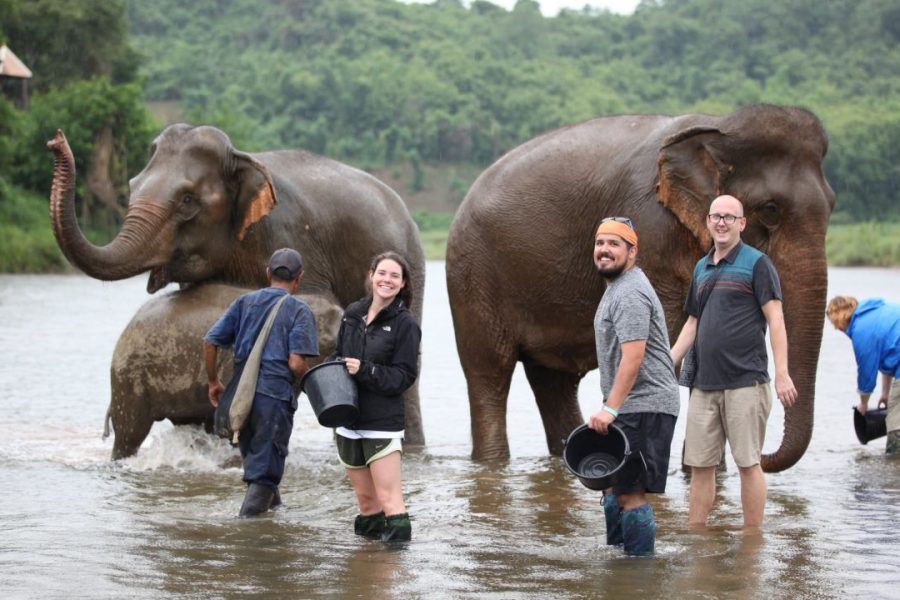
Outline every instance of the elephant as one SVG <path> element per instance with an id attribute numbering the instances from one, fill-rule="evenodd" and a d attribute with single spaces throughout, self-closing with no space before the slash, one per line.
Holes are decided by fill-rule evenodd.
<path id="1" fill-rule="evenodd" d="M 583 421 L 577 398 L 579 380 L 597 365 L 592 317 L 606 286 L 592 263 L 593 233 L 604 216 L 629 216 L 639 236 L 638 265 L 647 273 L 662 303 L 672 343 L 686 319 L 683 308 L 695 263 L 713 244 L 704 222 L 713 198 L 728 193 L 743 201 L 747 225 L 742 240 L 770 255 L 780 274 L 789 346 L 789 370 L 801 398 L 785 413 L 783 442 L 774 453 L 763 455 L 762 466 L 767 473 L 787 469 L 802 457 L 811 439 L 816 371 L 823 326 L 827 277 L 824 236 L 836 198 L 822 171 L 828 138 L 817 116 L 801 108 L 751 104 L 724 116 L 688 114 L 678 116 L 626 115 L 603 117 L 548 132 L 509 151 L 481 174 L 471 186 L 452 223 L 447 246 L 446 278 L 457 347 L 466 380 L 471 415 L 472 455 L 475 459 L 508 459 L 509 453 L 505 417 L 511 375 L 518 360 L 522 363 L 541 416 L 549 452 L 560 455 L 566 435 Z"/>
<path id="2" fill-rule="evenodd" d="M 284 246 L 294 248 L 305 257 L 305 274 L 299 293 L 318 296 L 344 307 L 366 294 L 366 275 L 371 257 L 388 250 L 400 252 L 410 263 L 410 279 L 417 301 L 411 310 L 421 325 L 425 270 L 424 253 L 417 227 L 399 194 L 373 176 L 337 161 L 298 149 L 247 154 L 234 148 L 226 133 L 214 127 L 177 124 L 166 127 L 151 144 L 149 162 L 130 182 L 130 200 L 122 228 L 110 243 L 99 248 L 85 239 L 77 223 L 74 206 L 75 159 L 61 130 L 48 144 L 55 163 L 50 198 L 50 213 L 53 232 L 66 259 L 86 274 L 102 280 L 120 280 L 150 270 L 147 291 L 152 294 L 169 283 L 190 284 L 212 281 L 251 289 L 267 285 L 265 263 L 273 251 Z M 407 443 L 414 445 L 425 444 L 416 385 L 405 394 Z"/>
<path id="3" fill-rule="evenodd" d="M 157 420 L 169 419 L 175 425 L 189 424 L 202 425 L 211 433 L 214 409 L 209 402 L 202 340 L 207 331 L 237 297 L 252 290 L 221 284 L 210 283 L 196 285 L 154 296 L 139 309 L 118 339 L 111 364 L 111 400 L 107 415 L 104 437 L 108 437 L 110 420 L 115 436 L 111 459 L 116 460 L 135 454 Z M 341 308 L 318 295 L 298 294 L 298 298 L 308 303 L 316 318 L 320 353 L 318 358 L 310 358 L 309 365 L 314 366 L 333 351 L 343 312 Z M 219 352 L 219 370 L 223 382 L 231 378 L 232 356 L 230 351 Z M 299 381 L 295 381 L 294 392 L 299 395 Z"/>

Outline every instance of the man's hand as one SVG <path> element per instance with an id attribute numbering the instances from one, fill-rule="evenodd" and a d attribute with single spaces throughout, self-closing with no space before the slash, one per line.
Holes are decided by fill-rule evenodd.
<path id="1" fill-rule="evenodd" d="M 208 397 L 210 404 L 214 407 L 218 407 L 221 396 L 224 390 L 224 386 L 217 380 L 216 381 L 208 383 Z"/>
<path id="2" fill-rule="evenodd" d="M 790 376 L 786 373 L 780 375 L 776 373 L 775 382 L 775 388 L 777 397 L 785 408 L 789 408 L 794 404 L 798 397 L 798 393 Z"/>
<path id="3" fill-rule="evenodd" d="M 610 413 L 602 409 L 592 415 L 591 415 L 587 423 L 588 427 L 604 435 L 608 435 L 608 427 L 616 418 Z"/>

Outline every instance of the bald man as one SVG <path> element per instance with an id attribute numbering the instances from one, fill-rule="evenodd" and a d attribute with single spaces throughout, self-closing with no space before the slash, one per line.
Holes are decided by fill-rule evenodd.
<path id="1" fill-rule="evenodd" d="M 775 367 L 775 389 L 778 398 L 786 408 L 796 401 L 797 391 L 788 373 L 787 340 L 782 308 L 780 282 L 773 264 L 765 254 L 743 243 L 740 236 L 746 225 L 742 204 L 734 196 L 722 195 L 712 202 L 705 222 L 715 245 L 695 266 L 691 287 L 684 307 L 688 318 L 672 350 L 673 363 L 678 364 L 693 345 L 697 360 L 696 374 L 691 391 L 687 417 L 684 464 L 692 467 L 689 522 L 693 525 L 705 526 L 715 498 L 715 473 L 727 440 L 740 473 L 744 528 L 758 528 L 763 520 L 767 489 L 760 462 L 767 421 L 772 404 L 765 337 L 768 324 Z"/>

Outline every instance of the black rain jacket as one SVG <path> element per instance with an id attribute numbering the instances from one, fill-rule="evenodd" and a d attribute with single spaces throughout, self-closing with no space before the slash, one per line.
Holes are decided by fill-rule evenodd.
<path id="1" fill-rule="evenodd" d="M 365 318 L 373 298 L 367 297 L 348 306 L 343 316 L 334 353 L 327 359 L 348 358 L 357 358 L 361 360 L 360 368 L 354 377 L 358 388 L 359 417 L 348 429 L 379 431 L 399 431 L 405 429 L 405 417 L 403 392 L 413 385 L 418 375 L 418 356 L 421 332 L 416 320 L 398 297 L 380 312 L 367 327 Z"/>

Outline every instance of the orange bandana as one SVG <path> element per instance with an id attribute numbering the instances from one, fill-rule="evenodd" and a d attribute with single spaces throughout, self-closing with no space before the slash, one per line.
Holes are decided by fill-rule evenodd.
<path id="1" fill-rule="evenodd" d="M 615 234 L 634 246 L 638 246 L 638 237 L 635 231 L 625 223 L 611 220 L 601 223 L 596 232 L 595 236 L 601 234 Z"/>

